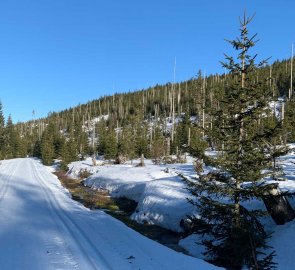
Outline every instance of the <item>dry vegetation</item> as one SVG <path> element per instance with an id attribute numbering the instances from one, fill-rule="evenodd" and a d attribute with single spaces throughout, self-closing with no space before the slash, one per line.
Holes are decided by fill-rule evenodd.
<path id="1" fill-rule="evenodd" d="M 62 171 L 55 172 L 55 173 L 63 186 L 68 189 L 71 194 L 73 199 L 82 203 L 86 207 L 92 209 L 105 209 L 111 211 L 115 211 L 119 209 L 115 202 L 109 195 L 107 191 L 103 190 L 94 190 L 84 186 L 81 179 L 74 179 L 70 178 Z"/>

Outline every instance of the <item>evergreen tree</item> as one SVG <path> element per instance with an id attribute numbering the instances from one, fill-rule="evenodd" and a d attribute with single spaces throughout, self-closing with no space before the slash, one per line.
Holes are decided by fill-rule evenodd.
<path id="1" fill-rule="evenodd" d="M 3 113 L 3 106 L 1 100 L 0 103 L 0 127 L 3 128 L 4 128 L 5 122 L 4 116 Z"/>
<path id="2" fill-rule="evenodd" d="M 3 159 L 5 156 L 5 137 L 4 139 L 5 134 L 4 133 L 5 121 L 3 113 L 3 109 L 1 101 L 0 102 L 0 159 Z"/>
<path id="3" fill-rule="evenodd" d="M 285 117 L 284 122 L 284 127 L 283 125 L 284 131 L 284 132 L 285 138 L 284 136 L 285 141 L 290 142 L 294 142 L 295 140 L 295 128 L 294 130 L 295 122 L 295 100 L 293 99 L 286 103 L 285 109 L 286 111 L 284 117 Z"/>
<path id="4" fill-rule="evenodd" d="M 54 124 L 49 124 L 43 134 L 40 143 L 40 156 L 42 160 L 44 165 L 51 165 L 53 161 L 53 160 L 56 156 L 55 157 L 54 138 L 54 133 L 55 129 L 53 125 Z"/>
<path id="5" fill-rule="evenodd" d="M 266 254 L 268 233 L 266 233 L 259 219 L 264 213 L 260 210 L 252 210 L 244 208 L 244 203 L 253 199 L 262 200 L 263 196 L 275 187 L 261 179 L 265 176 L 262 172 L 264 168 L 270 168 L 271 158 L 268 149 L 269 142 L 278 135 L 277 128 L 261 124 L 269 118 L 269 104 L 271 97 L 268 81 L 258 81 L 252 77 L 265 62 L 263 61 L 259 64 L 255 63 L 256 55 L 251 56 L 248 51 L 255 46 L 256 35 L 249 37 L 248 30 L 248 25 L 252 19 L 245 16 L 240 21 L 240 37 L 229 42 L 238 53 L 236 61 L 234 57 L 226 56 L 226 62 L 222 65 L 230 71 L 229 77 L 234 79 L 229 80 L 225 86 L 223 99 L 219 107 L 213 112 L 215 131 L 211 134 L 213 140 L 218 142 L 221 147 L 219 157 L 209 160 L 220 172 L 201 176 L 199 182 L 195 184 L 190 184 L 191 193 L 197 196 L 197 202 L 192 202 L 199 207 L 200 218 L 192 218 L 196 224 L 196 231 L 208 236 L 202 241 L 206 248 L 206 255 L 218 264 L 233 269 L 240 269 L 245 266 L 250 269 L 271 269 L 275 267 L 272 259 L 275 253 Z M 276 155 L 283 153 L 284 149 L 280 149 L 277 145 Z"/>
<path id="6" fill-rule="evenodd" d="M 191 137 L 190 142 L 188 148 L 188 152 L 194 157 L 202 159 L 204 158 L 204 152 L 208 145 L 206 141 L 204 140 L 201 132 L 199 128 L 197 127 L 191 127 L 190 134 L 191 132 L 190 137 Z"/>
<path id="7" fill-rule="evenodd" d="M 25 156 L 26 149 L 25 140 L 21 140 L 20 135 L 15 128 L 12 121 L 11 115 L 9 115 L 5 128 L 4 135 L 4 141 L 5 147 L 4 145 L 5 158 L 11 159 L 12 158 L 21 157 Z"/>
<path id="8" fill-rule="evenodd" d="M 104 155 L 106 150 L 106 146 L 107 136 L 108 136 L 106 124 L 104 120 L 101 120 L 98 124 L 98 140 L 97 151 L 99 155 Z"/>
<path id="9" fill-rule="evenodd" d="M 146 124 L 144 122 L 143 124 L 138 126 L 136 131 L 135 142 L 135 154 L 139 157 L 143 155 L 147 158 L 148 157 L 150 156 L 149 149 L 148 132 L 148 128 Z"/>
<path id="10" fill-rule="evenodd" d="M 47 132 L 44 132 L 43 137 L 42 135 L 41 146 L 41 158 L 43 162 L 44 165 L 52 165 L 53 160 L 54 156 L 54 150 L 52 138 Z"/>
<path id="11" fill-rule="evenodd" d="M 114 130 L 109 130 L 108 133 L 108 135 L 105 142 L 105 158 L 108 159 L 115 159 L 117 155 L 118 151 L 117 141 L 116 137 L 115 132 Z"/>
<path id="12" fill-rule="evenodd" d="M 73 138 L 71 138 L 67 140 L 63 146 L 62 155 L 62 159 L 65 164 L 69 164 L 69 163 L 74 161 L 77 160 L 78 155 L 77 152 L 77 144 Z"/>
<path id="13" fill-rule="evenodd" d="M 165 138 L 163 134 L 163 133 L 159 127 L 157 127 L 155 128 L 154 137 L 151 144 L 151 157 L 156 164 L 160 163 L 161 158 L 165 155 Z"/>
<path id="14" fill-rule="evenodd" d="M 176 153 L 176 148 L 178 151 L 185 152 L 186 152 L 188 144 L 188 142 L 190 123 L 189 115 L 187 114 L 186 114 L 179 118 L 181 119 L 179 123 L 177 125 L 175 129 L 175 137 L 172 146 L 172 153 Z"/>
<path id="15" fill-rule="evenodd" d="M 34 157 L 42 158 L 41 157 L 41 140 L 37 140 L 33 146 L 33 150 L 32 153 Z"/>
<path id="16" fill-rule="evenodd" d="M 119 139 L 118 146 L 118 151 L 117 153 L 118 157 L 122 157 L 131 160 L 135 158 L 135 144 L 134 140 L 135 140 L 133 132 L 131 129 L 133 128 L 129 126 L 123 130 L 121 138 Z"/>

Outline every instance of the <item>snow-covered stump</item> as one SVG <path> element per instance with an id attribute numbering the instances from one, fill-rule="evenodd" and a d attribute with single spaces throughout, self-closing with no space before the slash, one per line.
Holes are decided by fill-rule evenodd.
<path id="1" fill-rule="evenodd" d="M 145 166 L 144 161 L 144 154 L 141 154 L 140 163 L 139 162 L 138 167 L 144 167 Z"/>
<path id="2" fill-rule="evenodd" d="M 272 218 L 277 225 L 283 225 L 288 222 L 292 221 L 295 217 L 295 212 L 291 205 L 290 204 L 287 198 L 284 194 L 282 194 L 278 187 L 279 186 L 274 186 L 271 190 L 267 192 L 267 194 L 263 196 L 263 201 L 269 214 L 270 214 Z"/>

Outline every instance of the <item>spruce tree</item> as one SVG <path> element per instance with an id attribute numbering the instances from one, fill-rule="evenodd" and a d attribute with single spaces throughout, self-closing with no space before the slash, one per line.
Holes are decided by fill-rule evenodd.
<path id="1" fill-rule="evenodd" d="M 295 122 L 295 100 L 293 99 L 289 100 L 291 101 L 286 102 L 285 108 L 284 123 L 284 127 L 285 137 L 284 139 L 288 142 L 294 142 L 295 140 L 295 128 L 294 130 Z"/>
<path id="2" fill-rule="evenodd" d="M 102 119 L 98 124 L 98 136 L 97 153 L 100 155 L 104 155 L 106 150 L 106 143 L 108 135 L 107 127 L 104 119 Z"/>
<path id="3" fill-rule="evenodd" d="M 43 134 L 40 142 L 40 155 L 44 165 L 52 165 L 53 159 L 57 156 L 55 156 L 54 137 L 54 126 L 51 124 L 49 124 Z"/>
<path id="4" fill-rule="evenodd" d="M 1 101 L 0 102 L 0 159 L 3 159 L 5 156 L 5 144 L 4 133 L 5 121 L 3 113 L 3 109 Z"/>
<path id="5" fill-rule="evenodd" d="M 176 152 L 175 150 L 177 149 L 183 153 L 186 152 L 188 144 L 188 136 L 190 125 L 191 125 L 188 113 L 186 113 L 186 114 L 180 117 L 180 123 L 178 123 L 175 129 L 175 137 L 172 146 L 172 152 Z"/>
<path id="6" fill-rule="evenodd" d="M 4 145 L 5 158 L 11 159 L 12 158 L 20 157 L 24 156 L 23 152 L 25 152 L 25 151 L 22 146 L 20 135 L 13 124 L 12 120 L 11 115 L 9 115 L 5 128 L 4 135 L 4 139 L 5 147 Z"/>
<path id="7" fill-rule="evenodd" d="M 196 158 L 203 159 L 205 150 L 208 146 L 207 142 L 203 139 L 202 134 L 199 128 L 197 127 L 191 127 L 190 132 L 190 136 L 191 138 L 188 147 L 188 151 L 192 156 Z"/>
<path id="8" fill-rule="evenodd" d="M 118 151 L 118 145 L 116 139 L 116 135 L 114 130 L 109 130 L 108 133 L 108 135 L 105 142 L 105 159 L 115 159 L 117 155 Z"/>
<path id="9" fill-rule="evenodd" d="M 131 160 L 131 163 L 135 156 L 135 137 L 131 126 L 127 126 L 123 131 L 118 143 L 117 163 L 120 163 L 120 158 L 127 159 Z"/>
<path id="10" fill-rule="evenodd" d="M 69 138 L 65 143 L 63 146 L 62 155 L 62 160 L 64 164 L 68 165 L 69 163 L 74 161 L 77 160 L 78 155 L 77 154 L 77 144 L 73 138 Z"/>
<path id="11" fill-rule="evenodd" d="M 149 157 L 149 150 L 148 131 L 148 127 L 146 123 L 141 123 L 137 125 L 136 133 L 134 142 L 135 144 L 135 154 L 139 157 L 141 157 L 143 155 L 145 157 Z"/>
<path id="12" fill-rule="evenodd" d="M 153 159 L 154 164 L 159 164 L 164 156 L 165 154 L 165 138 L 161 129 L 159 128 L 161 127 L 156 127 L 154 132 L 154 136 L 151 145 L 151 149 L 150 151 L 152 160 Z"/>
<path id="13" fill-rule="evenodd" d="M 257 81 L 256 76 L 257 69 L 265 64 L 265 60 L 256 65 L 256 55 L 250 55 L 250 49 L 256 45 L 256 35 L 249 37 L 248 25 L 254 17 L 248 18 L 244 15 L 240 22 L 240 35 L 237 39 L 228 41 L 237 52 L 237 57 L 226 56 L 226 61 L 222 64 L 229 72 L 220 106 L 213 112 L 214 130 L 210 135 L 212 140 L 220 146 L 217 158 L 211 159 L 210 163 L 214 165 L 218 172 L 200 176 L 200 181 L 194 184 L 189 183 L 191 193 L 197 197 L 197 201 L 192 201 L 198 208 L 200 216 L 192 218 L 196 225 L 196 232 L 207 236 L 202 241 L 206 248 L 206 255 L 217 264 L 232 269 L 241 269 L 245 266 L 249 269 L 272 269 L 276 266 L 272 261 L 275 252 L 267 252 L 267 240 L 269 235 L 264 229 L 259 218 L 265 214 L 262 210 L 247 209 L 245 205 L 252 200 L 260 200 L 273 189 L 274 185 L 262 180 L 266 175 L 262 173 L 264 169 L 271 168 L 272 159 L 269 148 L 269 141 L 274 142 L 273 138 L 278 137 L 280 121 L 273 127 L 262 125 L 269 118 L 269 103 L 272 99 L 268 81 Z M 276 146 L 276 155 L 283 153 L 285 149 Z"/>

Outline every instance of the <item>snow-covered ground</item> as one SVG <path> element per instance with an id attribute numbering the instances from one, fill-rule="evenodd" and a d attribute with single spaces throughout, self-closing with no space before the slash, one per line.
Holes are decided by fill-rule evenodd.
<path id="1" fill-rule="evenodd" d="M 77 177 L 80 170 L 89 169 L 90 172 L 96 172 L 86 180 L 84 184 L 90 187 L 98 189 L 107 189 L 113 197 L 126 197 L 138 202 L 138 206 L 131 218 L 141 223 L 155 224 L 175 231 L 181 231 L 180 220 L 193 212 L 196 209 L 186 200 L 190 195 L 184 183 L 177 173 L 180 172 L 185 175 L 194 177 L 195 173 L 192 166 L 192 162 L 187 164 L 155 165 L 149 160 L 146 161 L 146 166 L 142 167 L 137 167 L 133 165 L 108 165 L 91 167 L 91 159 L 81 162 L 74 162 L 69 165 L 71 177 Z"/>
<path id="2" fill-rule="evenodd" d="M 45 167 L 36 160 L 28 158 L 1 161 L 0 170 L 0 214 L 1 218 L 0 227 L 0 270 L 20 269 L 24 270 L 69 269 L 112 269 L 116 270 L 133 269 L 148 269 L 152 270 L 171 269 L 217 269 L 217 268 L 201 260 L 184 255 L 171 250 L 151 240 L 146 238 L 130 229 L 122 223 L 101 211 L 91 211 L 71 199 L 68 192 L 61 186 L 57 178 Z"/>
<path id="3" fill-rule="evenodd" d="M 197 176 L 193 169 L 192 160 L 185 164 L 153 165 L 150 161 L 146 161 L 146 167 L 136 167 L 133 165 L 108 165 L 92 167 L 91 159 L 84 161 L 70 164 L 71 172 L 71 176 L 75 177 L 80 169 L 89 168 L 93 175 L 86 179 L 85 184 L 93 188 L 100 188 L 109 190 L 112 196 L 125 196 L 138 202 L 138 207 L 131 217 L 139 222 L 154 224 L 177 231 L 181 231 L 180 220 L 188 215 L 196 212 L 196 209 L 189 204 L 186 198 L 190 196 L 183 181 L 178 175 L 179 173 L 194 180 Z M 283 226 L 278 226 L 269 218 L 265 221 L 267 229 L 274 232 L 269 244 L 276 250 L 275 262 L 278 262 L 278 269 L 295 269 L 295 260 L 293 257 L 295 253 L 295 220 Z M 291 150 L 289 154 L 280 158 L 280 162 L 285 174 L 285 181 L 278 181 L 281 190 L 295 192 L 295 150 L 294 145 L 290 145 Z M 180 245 L 186 249 L 194 256 L 199 258 L 203 258 L 202 253 L 204 250 L 202 246 L 198 246 L 194 243 L 201 241 L 198 237 L 193 235 L 181 241 Z M 295 210 L 295 200 L 290 200 L 293 207 Z M 257 206 L 257 202 L 250 202 L 249 205 L 253 204 Z M 213 156 L 214 153 L 207 153 Z M 205 170 L 210 170 L 210 168 L 205 168 Z"/>

